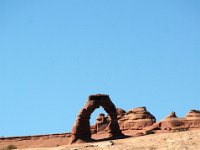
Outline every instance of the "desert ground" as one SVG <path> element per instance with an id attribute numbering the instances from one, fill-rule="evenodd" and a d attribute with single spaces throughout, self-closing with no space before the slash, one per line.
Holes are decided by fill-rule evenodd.
<path id="1" fill-rule="evenodd" d="M 196 130 L 194 131 L 185 131 L 179 132 L 165 133 L 151 134 L 143 136 L 137 137 L 131 137 L 123 139 L 113 140 L 104 141 L 100 142 L 96 142 L 79 144 L 68 145 L 68 144 L 60 146 L 58 145 L 54 147 L 49 147 L 43 148 L 45 147 L 40 147 L 40 143 L 44 142 L 46 140 L 42 141 L 38 141 L 38 147 L 36 148 L 20 148 L 18 149 L 25 150 L 103 150 L 101 149 L 108 150 L 196 150 L 200 149 L 200 130 Z M 62 140 L 66 142 L 66 139 L 61 138 Z M 57 141 L 51 141 L 54 143 Z"/>
<path id="2" fill-rule="evenodd" d="M 103 150 L 101 149 L 108 150 L 157 150 L 155 149 L 164 150 L 196 150 L 200 149 L 200 130 L 198 131 L 192 131 L 178 132 L 170 133 L 154 134 L 138 137 L 133 137 L 125 139 L 116 140 L 99 142 L 95 143 L 80 144 L 74 145 L 69 145 L 57 147 L 48 148 L 44 148 L 44 150 L 46 149 L 59 150 Z M 23 149 L 26 150 L 38 150 L 41 148 L 36 148 L 34 149 Z"/>

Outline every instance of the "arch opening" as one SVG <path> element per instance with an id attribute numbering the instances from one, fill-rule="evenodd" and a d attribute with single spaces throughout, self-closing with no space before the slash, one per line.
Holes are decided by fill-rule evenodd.
<path id="1" fill-rule="evenodd" d="M 100 108 L 93 110 L 95 111 L 91 114 L 90 123 L 90 128 L 92 136 L 91 135 L 92 139 L 97 140 L 103 140 L 109 137 L 108 133 L 108 129 L 110 121 L 110 117 L 107 112 L 102 108 L 104 107 L 100 107 Z"/>
<path id="2" fill-rule="evenodd" d="M 108 126 L 108 129 L 109 137 L 116 137 L 123 136 L 123 135 L 119 127 L 118 121 L 117 118 L 117 114 L 115 105 L 113 104 L 108 95 L 100 94 L 96 94 L 98 95 L 93 95 L 89 96 L 88 100 L 85 105 L 83 109 L 82 108 L 78 115 L 76 121 L 74 125 L 71 133 L 71 137 L 70 144 L 76 143 L 79 142 L 79 143 L 84 142 L 90 142 L 95 140 L 91 138 L 90 121 L 90 117 L 94 110 L 100 107 L 104 107 L 103 108 L 108 114 L 110 118 L 110 122 Z"/>
<path id="3" fill-rule="evenodd" d="M 101 107 L 100 108 L 93 110 L 95 111 L 91 114 L 90 119 L 90 125 L 93 125 L 91 126 L 95 125 L 98 120 L 100 114 L 104 114 L 106 117 L 108 115 L 106 111 Z"/>

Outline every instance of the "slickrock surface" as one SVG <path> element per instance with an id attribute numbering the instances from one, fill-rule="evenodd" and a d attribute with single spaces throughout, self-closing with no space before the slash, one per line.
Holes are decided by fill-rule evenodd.
<path id="1" fill-rule="evenodd" d="M 68 143 L 71 136 L 70 133 L 63 133 L 61 134 L 56 134 L 42 135 L 28 136 L 12 137 L 4 138 L 0 138 L 0 150 L 7 147 L 7 146 L 12 145 L 16 146 L 18 148 L 27 148 L 44 147 L 53 147 L 62 145 L 66 145 L 67 141 Z"/>
<path id="2" fill-rule="evenodd" d="M 200 141 L 199 143 L 200 135 L 200 130 L 196 130 L 197 131 L 172 132 L 174 133 L 153 134 L 145 136 L 139 137 L 135 137 L 124 139 L 118 140 L 106 141 L 95 143 L 88 143 L 62 146 L 49 148 L 35 148 L 23 149 L 26 150 L 196 150 L 200 149 Z"/>

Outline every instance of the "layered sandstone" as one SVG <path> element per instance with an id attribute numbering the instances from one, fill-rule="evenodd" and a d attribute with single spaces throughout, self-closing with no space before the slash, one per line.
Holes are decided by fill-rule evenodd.
<path id="1" fill-rule="evenodd" d="M 190 129 L 200 128 L 200 111 L 198 110 L 190 110 L 186 116 L 185 117 L 186 121 L 187 119 L 187 124 L 188 124 Z"/>
<path id="2" fill-rule="evenodd" d="M 186 119 L 182 118 L 179 118 L 177 117 L 175 112 L 171 112 L 166 118 L 162 120 L 160 126 L 161 124 L 160 129 L 163 130 L 169 130 L 167 131 L 174 130 L 179 130 L 183 129 L 181 130 L 186 130 L 188 129 L 188 125 Z"/>
<path id="3" fill-rule="evenodd" d="M 137 107 L 139 108 L 135 108 L 129 111 L 122 116 L 119 120 L 120 128 L 122 131 L 127 130 L 141 130 L 147 126 L 151 126 L 152 125 L 156 122 L 156 118 L 149 112 L 147 111 L 146 107 Z"/>
<path id="4" fill-rule="evenodd" d="M 117 116 L 120 128 L 122 131 L 131 130 L 141 130 L 148 126 L 149 126 L 153 125 L 156 121 L 156 119 L 151 113 L 147 111 L 146 107 L 137 107 L 139 108 L 135 108 L 127 112 L 124 110 L 120 108 L 117 108 Z M 106 118 L 104 114 L 102 119 L 101 117 L 103 116 L 99 116 L 95 125 L 98 127 L 97 133 L 101 133 L 106 131 L 107 128 L 106 128 L 109 124 L 110 121 L 108 115 Z"/>
<path id="5" fill-rule="evenodd" d="M 177 117 L 175 112 L 171 112 L 168 116 L 158 123 L 156 123 L 150 127 L 145 129 L 155 129 L 155 128 L 159 130 L 176 131 L 183 131 L 195 129 L 200 129 L 200 111 L 198 110 L 190 110 L 188 114 L 183 118 L 181 118 Z"/>

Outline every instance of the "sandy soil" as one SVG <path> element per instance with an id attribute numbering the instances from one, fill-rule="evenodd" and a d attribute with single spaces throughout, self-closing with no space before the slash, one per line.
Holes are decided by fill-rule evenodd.
<path id="1" fill-rule="evenodd" d="M 47 148 L 27 148 L 22 150 L 74 150 L 103 150 L 101 149 L 108 150 L 196 150 L 200 149 L 200 130 L 195 130 L 197 131 L 184 131 L 182 132 L 164 133 L 147 135 L 139 137 L 134 137 L 123 139 L 117 140 L 107 141 L 92 143 L 88 143 L 72 145 L 68 145 L 55 147 Z"/>

